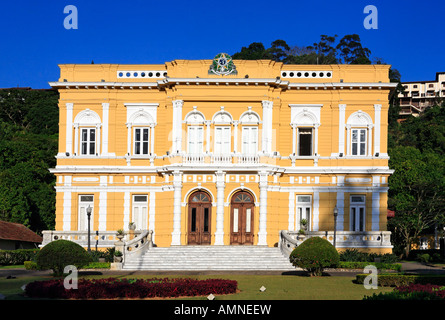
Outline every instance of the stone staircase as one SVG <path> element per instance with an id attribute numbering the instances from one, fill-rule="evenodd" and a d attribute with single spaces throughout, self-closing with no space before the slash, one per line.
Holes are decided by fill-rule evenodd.
<path id="1" fill-rule="evenodd" d="M 292 266 L 288 259 L 281 252 L 279 248 L 275 247 L 249 246 L 173 246 L 171 247 L 157 247 L 151 248 L 138 258 L 132 261 L 126 261 L 123 266 L 124 270 L 176 271 L 295 271 L 295 267 Z"/>

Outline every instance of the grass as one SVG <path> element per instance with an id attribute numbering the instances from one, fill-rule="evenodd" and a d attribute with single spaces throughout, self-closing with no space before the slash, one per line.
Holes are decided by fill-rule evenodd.
<path id="1" fill-rule="evenodd" d="M 363 285 L 353 284 L 354 276 L 335 276 L 311 277 L 292 275 L 243 275 L 231 274 L 229 275 L 200 275 L 196 276 L 182 275 L 162 275 L 114 276 L 118 278 L 166 278 L 187 277 L 200 279 L 215 278 L 236 280 L 238 284 L 239 293 L 228 295 L 221 295 L 216 297 L 217 300 L 361 300 L 365 296 L 369 296 L 374 293 L 387 292 L 392 291 L 392 288 L 379 288 L 375 290 L 366 290 Z M 6 296 L 7 300 L 16 300 L 29 299 L 23 296 L 22 286 L 27 283 L 39 280 L 48 280 L 53 278 L 52 277 L 18 277 L 15 279 L 0 279 L 0 293 Z M 84 278 L 107 278 L 111 275 L 85 275 Z M 193 297 L 186 300 L 205 300 L 207 297 Z M 263 292 L 259 291 L 263 285 L 267 289 Z"/>

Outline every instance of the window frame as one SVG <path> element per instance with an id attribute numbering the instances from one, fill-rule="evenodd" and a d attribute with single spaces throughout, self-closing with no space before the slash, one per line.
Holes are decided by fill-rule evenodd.
<path id="1" fill-rule="evenodd" d="M 90 230 L 94 230 L 94 194 L 79 194 L 78 197 L 78 213 L 77 230 L 80 231 L 87 231 L 88 229 L 88 220 L 86 210 L 90 204 L 92 210 L 90 218 Z M 82 201 L 82 197 L 92 197 L 92 201 Z M 84 208 L 86 212 L 82 212 L 82 208 Z M 82 218 L 83 213 L 85 217 Z"/>
<path id="2" fill-rule="evenodd" d="M 148 194 L 133 194 L 132 197 L 132 204 L 131 209 L 132 207 L 131 216 L 131 222 L 135 223 L 136 227 L 139 230 L 144 230 L 148 228 L 149 214 L 149 198 Z M 136 197 L 140 197 L 142 196 L 146 197 L 146 201 L 136 201 Z M 136 213 L 136 212 L 135 208 L 139 209 L 136 211 L 143 210 L 144 208 L 145 205 L 145 211 Z M 135 216 L 138 215 L 137 217 Z"/>
<path id="3" fill-rule="evenodd" d="M 350 231 L 357 232 L 362 232 L 366 231 L 366 196 L 359 194 L 350 195 L 350 205 L 349 214 L 350 212 L 349 219 L 350 219 L 349 223 Z M 353 201 L 353 197 L 362 197 L 364 201 Z"/>
<path id="4" fill-rule="evenodd" d="M 368 156 L 368 137 L 369 133 L 368 130 L 370 129 L 363 127 L 351 127 L 350 132 L 351 130 L 350 143 L 350 150 L 349 154 L 352 156 L 357 157 L 363 157 Z M 353 141 L 354 137 L 354 131 L 357 131 L 358 133 L 357 135 L 358 141 L 356 142 Z M 361 151 L 361 145 L 364 144 L 364 154 L 361 154 L 360 149 Z M 355 143 L 357 146 L 357 154 L 354 154 L 353 149 L 354 151 L 354 147 Z M 364 133 L 364 142 L 360 139 L 362 135 L 362 130 Z"/>
<path id="5" fill-rule="evenodd" d="M 216 155 L 226 155 L 231 154 L 231 145 L 232 129 L 231 125 L 219 125 L 214 127 L 214 148 L 213 153 Z M 221 141 L 218 141 L 218 136 L 217 131 L 221 129 Z M 224 141 L 225 137 L 224 132 L 226 130 L 228 131 L 227 140 L 228 141 Z M 217 146 L 219 142 L 220 144 L 220 152 L 218 152 L 218 148 Z M 227 152 L 225 152 L 226 150 L 225 145 L 227 148 Z"/>
<path id="6" fill-rule="evenodd" d="M 302 219 L 306 219 L 307 220 L 307 224 L 306 231 L 311 231 L 311 217 L 313 212 L 312 208 L 313 204 L 313 199 L 312 195 L 308 194 L 297 194 L 296 196 L 295 217 L 295 230 L 299 230 L 302 229 L 301 221 Z M 299 197 L 309 197 L 309 201 L 299 201 Z M 302 216 L 307 216 L 305 217 Z"/>
<path id="7" fill-rule="evenodd" d="M 259 150 L 259 146 L 258 135 L 259 130 L 257 125 L 243 125 L 241 128 L 241 150 L 242 154 L 247 155 L 254 155 L 258 154 Z M 247 135 L 246 137 L 245 131 L 248 131 Z M 252 131 L 254 131 L 254 133 L 252 136 Z M 251 138 L 254 137 L 254 139 Z"/>
<path id="8" fill-rule="evenodd" d="M 151 151 L 151 145 L 150 147 L 151 141 L 151 134 L 152 134 L 150 126 L 133 126 L 133 137 L 132 142 L 133 140 L 133 146 L 132 155 L 135 156 L 146 156 L 150 155 Z M 136 130 L 141 130 L 141 132 L 140 137 L 141 137 L 140 141 L 136 141 Z M 147 141 L 144 141 L 143 136 L 143 130 L 147 130 L 148 133 L 147 137 Z M 141 153 L 136 153 L 136 143 L 141 143 L 140 149 Z M 147 147 L 147 151 L 145 154 L 143 151 L 143 146 L 146 142 Z"/>
<path id="9" fill-rule="evenodd" d="M 85 126 L 81 126 L 82 127 L 79 127 L 79 147 L 80 151 L 79 154 L 81 156 L 94 156 L 98 154 L 97 145 L 97 143 L 98 131 L 96 127 Z M 86 130 L 87 132 L 87 139 L 85 142 L 84 138 L 84 134 L 82 133 Z M 86 145 L 87 154 L 83 152 L 83 147 L 85 143 Z M 91 150 L 91 144 L 94 144 L 94 152 L 90 154 Z M 91 140 L 91 134 L 92 130 L 94 133 L 94 141 Z"/>
<path id="10" fill-rule="evenodd" d="M 314 156 L 314 142 L 315 136 L 314 138 L 315 133 L 315 129 L 314 127 L 300 126 L 298 127 L 297 128 L 297 135 L 296 139 L 297 139 L 296 143 L 297 143 L 296 151 L 296 155 L 300 157 L 310 157 Z M 310 130 L 311 139 L 310 140 L 310 153 L 306 155 L 307 154 L 301 154 L 301 140 L 302 130 Z"/>
<path id="11" fill-rule="evenodd" d="M 204 152 L 204 126 L 202 125 L 196 124 L 198 125 L 188 125 L 187 128 L 187 153 L 190 154 L 203 154 Z M 193 151 L 191 145 L 192 141 L 195 145 L 194 148 L 195 148 L 197 152 L 191 152 Z M 198 139 L 196 140 L 191 139 L 192 134 L 194 139 Z M 194 135 L 192 132 L 195 131 Z M 200 134 L 197 133 L 200 132 Z M 200 141 L 199 139 L 200 136 Z"/>

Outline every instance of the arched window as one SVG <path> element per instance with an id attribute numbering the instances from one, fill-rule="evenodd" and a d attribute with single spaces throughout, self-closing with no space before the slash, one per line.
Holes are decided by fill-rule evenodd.
<path id="1" fill-rule="evenodd" d="M 347 132 L 347 155 L 354 156 L 368 156 L 372 155 L 372 131 L 373 125 L 371 117 L 366 113 L 360 110 L 350 115 L 348 119 L 346 124 Z"/>
<path id="2" fill-rule="evenodd" d="M 303 110 L 296 115 L 292 120 L 291 125 L 293 129 L 293 154 L 300 156 L 313 156 L 318 154 L 318 128 L 320 124 L 318 119 L 316 115 L 307 108 L 303 108 Z"/>
<path id="3" fill-rule="evenodd" d="M 74 151 L 75 155 L 81 155 L 85 156 L 94 155 L 98 155 L 100 152 L 100 136 L 101 120 L 99 115 L 94 111 L 89 109 L 85 109 L 78 114 L 75 119 L 73 124 L 75 131 L 75 142 Z"/>
<path id="4" fill-rule="evenodd" d="M 204 151 L 203 147 L 204 143 L 204 130 L 205 118 L 203 114 L 199 111 L 198 111 L 196 106 L 194 106 L 192 111 L 187 114 L 184 121 L 187 125 L 187 153 L 192 154 L 202 154 Z"/>
<path id="5" fill-rule="evenodd" d="M 251 107 L 248 107 L 248 111 L 245 112 L 241 115 L 239 123 L 241 125 L 242 137 L 241 135 L 242 140 L 241 153 L 243 154 L 252 155 L 257 154 L 259 149 L 258 142 L 259 141 L 258 136 L 259 131 L 258 127 L 261 121 L 259 115 L 255 112 L 251 110 Z"/>
<path id="6" fill-rule="evenodd" d="M 231 126 L 233 122 L 233 118 L 228 112 L 224 110 L 224 107 L 221 107 L 221 110 L 216 113 L 213 117 L 212 121 L 214 124 L 214 148 L 213 153 L 219 155 L 226 155 L 231 153 Z"/>
<path id="7" fill-rule="evenodd" d="M 127 153 L 136 156 L 147 156 L 152 153 L 154 148 L 153 144 L 154 138 L 153 136 L 154 132 L 155 122 L 150 114 L 142 108 L 132 114 L 127 123 L 128 137 Z"/>

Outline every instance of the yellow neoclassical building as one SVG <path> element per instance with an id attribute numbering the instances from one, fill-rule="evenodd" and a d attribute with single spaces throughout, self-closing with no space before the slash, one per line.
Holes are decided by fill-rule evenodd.
<path id="1" fill-rule="evenodd" d="M 388 98 L 395 86 L 388 79 L 389 65 L 289 65 L 268 60 L 232 60 L 228 54 L 219 54 L 212 60 L 177 60 L 163 64 L 131 65 L 107 64 L 60 64 L 60 80 L 49 84 L 60 92 L 60 126 L 57 165 L 52 171 L 57 177 L 56 230 L 45 233 L 46 241 L 68 236 L 81 242 L 88 225 L 87 208 L 91 208 L 90 228 L 94 236 L 91 246 L 106 247 L 117 228 L 127 230 L 133 221 L 137 230 L 152 230 L 153 242 L 159 247 L 182 245 L 256 245 L 273 247 L 298 239 L 299 230 L 304 229 L 306 236 L 320 235 L 332 241 L 335 232 L 337 248 L 355 247 L 380 252 L 390 252 L 392 247 L 386 230 L 388 178 L 392 172 L 388 167 L 387 140 Z"/>

